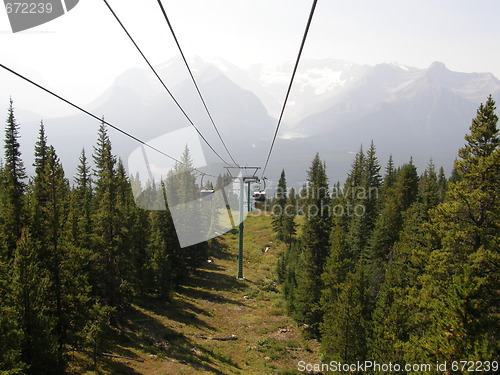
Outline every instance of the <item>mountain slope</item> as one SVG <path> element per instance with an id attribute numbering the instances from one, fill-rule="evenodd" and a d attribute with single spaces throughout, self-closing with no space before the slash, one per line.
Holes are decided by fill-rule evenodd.
<path id="1" fill-rule="evenodd" d="M 428 69 L 418 69 L 397 64 L 359 65 L 339 60 L 302 60 L 295 80 L 268 170 L 268 177 L 276 180 L 282 168 L 286 168 L 290 182 L 299 182 L 305 179 L 305 169 L 318 150 L 331 166 L 330 172 L 332 180 L 343 179 L 351 161 L 350 153 L 357 151 L 362 142 L 366 147 L 373 138 L 378 149 L 381 162 L 385 163 L 391 152 L 398 163 L 412 159 L 422 169 L 432 157 L 436 165 L 443 165 L 449 174 L 453 160 L 478 105 L 491 93 L 496 99 L 500 99 L 500 81 L 488 73 L 461 73 L 449 71 L 442 63 L 435 62 Z M 220 133 L 237 163 L 249 165 L 262 165 L 266 159 L 293 67 L 290 63 L 274 65 L 259 64 L 243 69 L 219 59 L 203 61 L 197 57 L 191 67 Z M 104 115 L 107 120 L 146 141 L 190 125 L 184 116 L 153 75 L 147 69 L 131 69 L 120 76 L 104 94 L 89 106 L 95 114 Z M 174 59 L 158 67 L 159 74 L 202 134 L 226 161 L 230 161 L 209 119 L 181 60 Z M 45 120 L 49 139 L 56 147 L 69 171 L 73 171 L 81 146 L 91 149 L 95 141 L 95 121 L 83 115 L 66 118 Z M 137 143 L 112 132 L 113 144 L 117 153 L 125 160 Z M 34 143 L 38 124 L 34 122 L 26 135 L 30 145 L 29 154 Z M 210 164 L 221 166 L 220 160 L 204 145 L 205 156 Z"/>

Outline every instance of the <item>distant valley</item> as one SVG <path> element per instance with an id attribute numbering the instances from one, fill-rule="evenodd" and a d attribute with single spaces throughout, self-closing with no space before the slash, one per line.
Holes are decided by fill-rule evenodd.
<path id="1" fill-rule="evenodd" d="M 448 70 L 443 63 L 436 62 L 426 69 L 418 69 L 394 63 L 371 66 L 326 59 L 322 60 L 303 60 L 300 65 L 267 173 L 269 180 L 276 180 L 284 167 L 291 185 L 305 181 L 305 173 L 316 151 L 326 161 L 331 182 L 343 181 L 351 163 L 353 155 L 362 144 L 365 149 L 373 139 L 383 167 L 391 153 L 397 164 L 413 159 L 421 171 L 431 158 L 449 174 L 458 149 L 480 102 L 484 102 L 489 94 L 500 100 L 500 81 L 489 73 L 459 73 Z M 197 57 L 191 65 L 198 83 L 221 134 L 237 162 L 244 165 L 263 165 L 269 149 L 293 66 L 288 63 L 273 65 L 259 64 L 242 69 L 219 59 L 202 60 Z M 136 68 L 123 73 L 106 92 L 85 108 L 146 141 L 190 124 L 149 70 Z M 82 146 L 90 152 L 95 142 L 97 123 L 83 114 L 65 118 L 44 119 L 50 141 L 57 149 L 69 174 L 74 170 Z M 158 67 L 158 71 L 173 94 L 205 137 L 222 156 L 229 160 L 208 118 L 180 59 L 174 59 Z M 21 110 L 17 116 L 22 126 L 22 144 L 25 158 L 29 160 L 37 134 L 38 123 L 24 123 Z M 114 151 L 125 160 L 138 144 L 111 130 Z M 204 154 L 212 167 L 211 172 L 219 170 L 220 162 L 207 147 Z"/>

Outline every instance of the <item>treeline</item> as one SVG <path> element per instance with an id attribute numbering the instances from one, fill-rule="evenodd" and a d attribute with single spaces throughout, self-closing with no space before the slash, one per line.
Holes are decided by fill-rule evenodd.
<path id="1" fill-rule="evenodd" d="M 321 340 L 322 362 L 339 361 L 346 363 L 369 360 L 381 363 L 432 363 L 457 360 L 476 361 L 498 361 L 500 336 L 499 214 L 500 160 L 498 128 L 494 102 L 490 96 L 485 104 L 480 106 L 458 155 L 451 178 L 447 180 L 441 167 L 438 172 L 431 161 L 420 177 L 412 161 L 396 168 L 391 157 L 383 174 L 372 143 L 367 152 L 359 150 L 344 185 L 329 186 L 324 165 L 317 154 L 308 172 L 308 184 L 297 194 L 292 190 L 287 197 L 285 176 L 283 171 L 275 201 L 273 224 L 279 238 L 291 245 L 279 261 L 278 274 L 285 295 L 288 313 L 302 324 L 306 333 Z M 300 236 L 295 235 L 297 207 L 305 219 Z"/>
<path id="2" fill-rule="evenodd" d="M 103 334 L 107 325 L 119 323 L 125 308 L 136 299 L 146 294 L 164 300 L 169 300 L 175 287 L 182 283 L 207 255 L 208 243 L 181 249 L 169 211 L 144 211 L 136 206 L 127 174 L 121 160 L 113 155 L 111 143 L 104 123 L 99 127 L 97 143 L 92 152 L 93 168 L 83 149 L 74 182 L 65 177 L 63 167 L 54 148 L 48 143 L 42 122 L 35 149 L 34 176 L 28 179 L 20 152 L 19 128 L 11 100 L 5 128 L 4 155 L 0 170 L 0 374 L 63 374 L 67 365 L 67 352 L 73 348 L 90 350 L 96 353 L 101 349 Z M 200 198 L 187 148 L 176 169 L 179 177 L 148 188 L 158 191 L 153 196 L 164 196 L 164 184 L 182 181 L 182 190 L 196 196 L 184 199 Z"/>

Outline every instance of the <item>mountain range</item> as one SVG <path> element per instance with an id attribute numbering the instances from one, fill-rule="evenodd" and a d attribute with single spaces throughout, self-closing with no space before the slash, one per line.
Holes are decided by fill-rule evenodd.
<path id="1" fill-rule="evenodd" d="M 453 161 L 479 105 L 491 93 L 496 100 L 500 99 L 500 81 L 489 73 L 463 73 L 450 71 L 443 63 L 435 62 L 424 70 L 393 63 L 370 66 L 351 63 L 339 60 L 324 59 L 320 60 L 302 60 L 296 75 L 266 174 L 269 179 L 276 181 L 282 168 L 286 170 L 290 186 L 306 179 L 306 171 L 316 152 L 325 160 L 332 182 L 344 180 L 353 158 L 362 145 L 365 150 L 373 139 L 382 167 L 392 153 L 396 164 L 412 160 L 422 170 L 430 160 L 450 173 Z M 261 165 L 265 162 L 283 103 L 293 67 L 291 63 L 273 64 L 259 64 L 241 68 L 220 59 L 195 59 L 190 64 L 197 82 L 219 131 L 234 159 L 241 165 Z M 135 68 L 120 75 L 109 89 L 85 108 L 145 141 L 191 125 L 150 70 Z M 226 161 L 230 160 L 219 140 L 181 59 L 173 59 L 157 67 L 158 72 L 171 92 L 201 133 Z M 82 146 L 90 153 L 96 137 L 96 121 L 83 114 L 69 117 L 44 120 L 49 138 L 60 154 L 68 174 L 73 172 Z M 123 160 L 138 146 L 136 142 L 110 130 L 115 151 Z M 35 123 L 22 128 L 25 155 L 31 155 L 36 136 Z M 205 170 L 215 173 L 222 172 L 220 159 L 204 145 L 205 158 L 211 166 Z"/>

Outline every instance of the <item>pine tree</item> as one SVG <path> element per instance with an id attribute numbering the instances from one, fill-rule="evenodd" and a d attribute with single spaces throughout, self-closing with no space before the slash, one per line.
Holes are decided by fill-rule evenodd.
<path id="1" fill-rule="evenodd" d="M 320 300 L 322 287 L 321 282 L 321 276 L 329 250 L 329 239 L 332 223 L 329 191 L 325 165 L 321 161 L 318 153 L 313 160 L 311 167 L 308 172 L 307 198 L 305 200 L 305 221 L 301 243 L 300 254 L 297 265 L 294 269 L 295 274 L 292 278 L 296 283 L 294 290 L 294 295 L 289 297 L 293 302 L 294 315 L 296 320 L 307 325 L 308 331 L 314 335 L 319 334 L 319 325 L 321 321 L 321 311 Z"/>
<path id="2" fill-rule="evenodd" d="M 159 294 L 162 299 L 166 300 L 170 300 L 173 289 L 174 290 L 176 279 L 180 278 L 177 267 L 173 266 L 172 261 L 174 258 L 173 250 L 177 247 L 172 238 L 175 235 L 169 214 L 165 211 L 157 211 L 152 214 L 152 225 L 150 238 L 148 248 L 148 255 L 149 262 L 148 266 L 152 280 L 150 281 L 153 290 Z"/>
<path id="3" fill-rule="evenodd" d="M 62 271 L 66 250 L 63 243 L 66 235 L 66 228 L 68 213 L 68 203 L 69 187 L 67 182 L 64 177 L 64 172 L 54 149 L 51 145 L 47 153 L 47 159 L 44 168 L 44 173 L 43 177 L 47 182 L 43 185 L 47 187 L 47 194 L 48 200 L 42 208 L 42 214 L 47 224 L 43 239 L 39 238 L 42 248 L 42 261 L 45 261 L 51 282 L 51 287 L 50 291 L 54 304 L 54 311 L 55 325 L 59 352 L 61 363 L 66 337 L 67 324 L 65 321 L 64 300 L 64 283 Z"/>
<path id="4" fill-rule="evenodd" d="M 119 250 L 117 239 L 116 174 L 116 159 L 112 152 L 111 144 L 105 124 L 103 122 L 99 128 L 97 145 L 94 149 L 93 157 L 95 166 L 94 170 L 95 184 L 92 221 L 93 225 L 93 270 L 92 281 L 101 298 L 111 307 L 122 307 L 124 303 L 124 296 L 121 289 L 121 281 L 119 265 Z"/>
<path id="5" fill-rule="evenodd" d="M 313 260 L 322 270 L 328 253 L 330 232 L 332 226 L 330 200 L 330 196 L 325 163 L 320 160 L 318 153 L 313 160 L 311 167 L 308 172 L 308 180 L 306 204 L 305 211 L 304 238 L 309 248 L 313 255 Z"/>
<path id="6" fill-rule="evenodd" d="M 296 283 L 294 290 L 293 301 L 294 314 L 292 316 L 299 322 L 305 324 L 306 332 L 313 335 L 317 335 L 322 315 L 319 303 L 321 295 L 321 281 L 318 276 L 321 271 L 320 265 L 315 262 L 314 254 L 305 242 L 301 248 L 295 272 L 294 279 Z"/>
<path id="7" fill-rule="evenodd" d="M 92 213 L 93 195 L 91 169 L 88 165 L 85 151 L 83 148 L 80 155 L 74 182 L 75 180 L 75 185 L 72 191 L 72 196 L 71 203 L 72 207 L 71 212 L 71 220 L 72 240 L 74 244 L 82 249 L 91 250 L 92 220 Z"/>
<path id="8" fill-rule="evenodd" d="M 349 248 L 345 251 L 349 251 L 356 259 L 361 251 L 361 244 L 362 240 L 359 235 L 362 225 L 362 217 L 356 211 L 357 207 L 362 207 L 363 201 L 357 197 L 363 189 L 363 183 L 365 172 L 365 157 L 362 146 L 355 156 L 343 188 L 340 188 L 339 182 L 334 189 L 334 193 L 331 204 L 334 209 L 334 225 L 342 227 L 342 232 L 345 237 L 344 245 Z"/>
<path id="9" fill-rule="evenodd" d="M 297 277 L 299 258 L 303 244 L 300 238 L 292 244 L 285 252 L 283 256 L 282 261 L 279 265 L 278 272 L 278 276 L 282 285 L 285 298 L 286 308 L 289 315 L 294 316 L 296 311 L 295 302 L 297 283 Z"/>
<path id="10" fill-rule="evenodd" d="M 286 215 L 285 210 L 287 203 L 287 191 L 285 171 L 282 170 L 280 178 L 278 182 L 276 193 L 275 201 L 272 212 L 273 212 L 272 227 L 277 236 L 278 240 L 284 241 L 286 235 L 285 232 L 285 221 Z"/>
<path id="11" fill-rule="evenodd" d="M 380 167 L 376 156 L 374 143 L 372 142 L 369 149 L 365 155 L 363 155 L 362 148 L 356 157 L 344 187 L 343 201 L 344 207 L 344 217 L 340 219 L 344 225 L 348 225 L 347 241 L 352 250 L 352 253 L 358 256 L 363 253 L 365 249 L 378 217 L 378 207 L 379 189 L 381 185 Z"/>
<path id="12" fill-rule="evenodd" d="M 356 260 L 352 255 L 349 247 L 346 243 L 345 227 L 336 223 L 332 230 L 331 237 L 331 249 L 322 275 L 321 306 L 323 314 L 323 321 L 320 326 L 322 350 L 330 360 L 334 358 L 340 360 L 342 357 L 340 353 L 344 353 L 342 346 L 343 341 L 341 332 L 339 332 L 339 316 L 337 312 L 340 297 L 348 275 L 354 267 Z"/>
<path id="13" fill-rule="evenodd" d="M 440 167 L 438 174 L 438 178 L 439 196 L 439 201 L 442 202 L 444 201 L 446 195 L 448 183 L 443 167 Z"/>
<path id="14" fill-rule="evenodd" d="M 380 167 L 375 152 L 375 147 L 372 141 L 368 151 L 364 154 L 362 147 L 355 157 L 350 172 L 342 190 L 337 185 L 332 203 L 333 207 L 342 209 L 335 217 L 331 242 L 332 246 L 322 278 L 324 287 L 322 294 L 321 304 L 324 315 L 324 320 L 321 326 L 321 333 L 322 351 L 327 358 L 339 360 L 363 360 L 367 355 L 368 307 L 366 296 L 366 285 L 364 252 L 378 216 L 378 206 L 379 200 L 378 191 L 381 185 Z"/>
<path id="15" fill-rule="evenodd" d="M 337 286 L 337 290 L 333 294 L 335 303 L 325 303 L 323 308 L 327 308 L 324 314 L 324 321 L 322 325 L 322 336 L 321 340 L 322 346 L 322 351 L 326 359 L 352 363 L 366 360 L 366 340 L 367 318 L 365 298 L 365 283 L 363 271 L 364 267 L 360 259 L 353 272 L 348 272 L 343 282 Z M 323 295 L 324 300 L 330 297 L 328 293 Z"/>
<path id="16" fill-rule="evenodd" d="M 170 214 L 175 220 L 175 226 L 178 239 L 198 238 L 202 239 L 206 238 L 206 233 L 202 232 L 207 228 L 204 224 L 210 218 L 205 215 L 205 211 L 202 208 L 200 199 L 200 188 L 196 182 L 196 177 L 189 149 L 186 145 L 182 156 L 180 162 L 176 164 L 173 170 L 168 172 L 165 188 Z M 178 278 L 178 282 L 182 281 L 206 259 L 208 248 L 206 243 L 200 243 L 174 251 L 178 252 L 172 259 L 174 267 L 179 267 Z"/>
<path id="17" fill-rule="evenodd" d="M 24 230 L 16 248 L 12 268 L 13 293 L 17 312 L 20 320 L 19 324 L 23 332 L 21 348 L 22 360 L 28 366 L 27 374 L 57 374 L 62 373 L 57 347 L 57 343 L 54 333 L 55 327 L 47 307 L 47 300 L 50 294 L 49 290 L 52 286 L 47 271 L 41 266 L 38 255 L 28 230 Z"/>
<path id="18" fill-rule="evenodd" d="M 41 121 L 39 131 L 39 137 L 35 145 L 35 155 L 34 162 L 33 166 L 35 167 L 35 176 L 43 174 L 43 170 L 45 166 L 47 159 L 48 151 L 49 147 L 47 143 L 47 138 L 45 132 L 45 128 L 43 123 Z"/>
<path id="19" fill-rule="evenodd" d="M 297 202 L 296 196 L 294 188 L 291 188 L 288 197 L 284 210 L 284 216 L 285 214 L 283 231 L 284 237 L 283 241 L 290 247 L 294 240 L 296 233 L 297 229 L 297 225 L 295 221 L 296 214 L 297 214 L 296 210 Z"/>
<path id="20" fill-rule="evenodd" d="M 39 131 L 39 137 L 35 145 L 34 163 L 35 171 L 35 175 L 29 186 L 29 201 L 30 231 L 35 241 L 43 241 L 47 231 L 48 224 L 44 215 L 47 210 L 47 206 L 50 206 L 49 185 L 49 180 L 47 176 L 48 169 L 46 169 L 47 161 L 49 154 L 49 148 L 43 123 L 41 121 Z"/>
<path id="21" fill-rule="evenodd" d="M 31 236 L 40 264 L 41 269 L 45 272 L 50 282 L 45 303 L 48 315 L 54 324 L 54 329 L 50 336 L 57 344 L 57 364 L 60 369 L 64 369 L 64 354 L 67 345 L 73 345 L 78 341 L 79 333 L 84 326 L 89 306 L 89 288 L 86 271 L 88 254 L 73 244 L 72 240 L 70 222 L 70 188 L 59 159 L 53 146 L 46 146 L 43 152 L 41 147 L 36 148 L 37 171 L 32 183 L 29 205 L 32 218 L 32 226 L 33 232 Z M 42 129 L 38 145 L 46 143 Z"/>
<path id="22" fill-rule="evenodd" d="M 123 278 L 135 292 L 143 291 L 144 287 L 143 280 L 145 276 L 147 262 L 146 257 L 147 237 L 149 233 L 149 224 L 146 212 L 139 209 L 135 204 L 130 182 L 129 181 L 123 163 L 119 159 L 116 174 L 117 196 L 117 233 L 121 255 L 120 258 L 120 269 L 123 270 Z"/>
<path id="23" fill-rule="evenodd" d="M 417 201 L 403 214 L 403 227 L 395 244 L 392 258 L 388 260 L 384 279 L 376 302 L 376 306 L 372 315 L 372 321 L 369 339 L 370 358 L 379 361 L 390 361 L 396 363 L 402 363 L 406 361 L 406 349 L 411 332 L 425 329 L 424 320 L 419 315 L 414 294 L 418 286 L 418 279 L 427 264 L 429 254 L 428 231 L 425 225 L 429 218 L 429 211 L 437 206 L 440 201 L 440 188 L 433 163 L 431 161 L 420 179 Z M 418 323 L 414 318 L 415 316 L 419 316 Z"/>
<path id="24" fill-rule="evenodd" d="M 439 184 L 438 177 L 432 160 L 431 159 L 427 167 L 427 168 L 419 180 L 418 201 L 423 204 L 427 212 L 430 209 L 435 207 L 441 200 L 442 188 Z"/>
<path id="25" fill-rule="evenodd" d="M 20 237 L 22 229 L 26 222 L 24 207 L 24 196 L 26 188 L 26 174 L 23 162 L 21 156 L 19 140 L 19 126 L 15 118 L 12 99 L 10 101 L 5 131 L 4 150 L 4 158 L 3 176 L 2 180 L 3 184 L 3 196 L 4 200 L 1 214 L 2 218 L 1 222 L 4 241 L 3 247 L 5 259 L 10 259 L 16 248 L 16 242 Z"/>
<path id="26" fill-rule="evenodd" d="M 403 226 L 403 218 L 404 212 L 416 201 L 418 190 L 418 175 L 415 167 L 411 162 L 400 167 L 395 174 L 395 180 L 390 188 L 384 187 L 384 194 L 379 216 L 375 222 L 375 226 L 364 255 L 367 263 L 367 275 L 369 282 L 369 287 L 370 303 L 373 304 L 375 299 L 378 294 L 380 286 L 384 279 L 385 263 L 392 258 L 394 254 L 394 244 L 399 238 L 399 234 Z"/>
<path id="27" fill-rule="evenodd" d="M 375 145 L 372 140 L 370 147 L 367 152 L 362 185 L 364 195 L 362 196 L 362 205 L 364 208 L 362 217 L 362 228 L 360 232 L 360 236 L 361 240 L 360 247 L 363 251 L 371 233 L 375 225 L 376 219 L 378 216 L 379 193 L 382 183 L 382 178 L 380 174 L 380 165 L 376 153 Z"/>
<path id="28" fill-rule="evenodd" d="M 395 181 L 396 173 L 396 169 L 395 169 L 392 155 L 390 155 L 389 158 L 387 165 L 385 169 L 385 173 L 383 183 L 384 189 L 388 189 L 392 187 Z"/>
<path id="29" fill-rule="evenodd" d="M 6 263 L 0 260 L 0 352 L 0 373 L 4 374 L 20 374 L 25 366 L 21 359 L 21 353 L 23 337 L 23 332 L 16 309 L 16 298 L 14 298 L 14 286 L 12 282 L 12 276 L 11 267 L 8 267 Z"/>
<path id="30" fill-rule="evenodd" d="M 500 338 L 498 333 L 499 319 L 499 265 L 500 261 L 498 236 L 500 219 L 499 195 L 500 177 L 500 162 L 499 141 L 495 103 L 490 95 L 485 105 L 481 104 L 470 128 L 470 134 L 466 135 L 466 145 L 459 150 L 459 158 L 455 163 L 455 169 L 461 177 L 448 185 L 447 200 L 431 211 L 430 222 L 427 228 L 433 237 L 429 243 L 432 248 L 424 274 L 420 278 L 421 283 L 418 304 L 421 308 L 418 315 L 425 317 L 426 326 L 424 330 L 413 332 L 409 342 L 407 355 L 432 360 L 468 358 L 468 360 L 484 360 L 498 354 Z"/>

